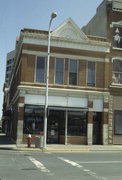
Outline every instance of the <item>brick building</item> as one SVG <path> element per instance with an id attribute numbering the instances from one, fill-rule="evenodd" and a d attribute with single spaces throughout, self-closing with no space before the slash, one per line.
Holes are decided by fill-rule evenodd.
<path id="1" fill-rule="evenodd" d="M 109 127 L 108 131 L 109 143 L 112 144 L 122 144 L 122 1 L 120 0 L 114 0 L 112 1 L 108 0 L 104 0 L 101 4 L 97 9 L 97 13 L 85 27 L 83 27 L 83 31 L 88 35 L 100 36 L 105 37 L 108 39 L 111 44 L 110 53 L 110 59 L 109 59 L 112 64 L 110 71 L 110 75 L 112 78 L 112 80 L 109 86 L 110 97 L 109 98 L 109 108 L 108 127 Z"/>
<path id="2" fill-rule="evenodd" d="M 122 124 L 120 120 L 121 114 L 121 84 L 122 80 L 121 73 L 122 72 L 121 65 L 122 60 L 121 45 L 121 37 L 119 43 L 113 43 L 113 39 L 120 39 L 112 33 L 121 33 L 121 10 L 120 12 L 121 3 L 115 3 L 112 1 L 105 0 L 98 8 L 95 17 L 81 30 L 74 22 L 71 18 L 68 19 L 56 29 L 51 32 L 51 51 L 49 75 L 49 98 L 48 111 L 47 134 L 47 143 L 96 144 L 122 144 L 121 130 L 120 128 Z M 8 106 L 4 110 L 4 118 L 9 116 L 8 125 L 9 134 L 15 139 L 17 143 L 22 143 L 26 138 L 27 134 L 31 133 L 33 137 L 43 131 L 44 121 L 45 89 L 45 71 L 47 54 L 48 36 L 48 32 L 39 30 L 29 29 L 22 29 L 19 38 L 15 51 L 15 59 L 12 73 L 8 85 Z M 98 19 L 103 18 L 103 22 Z M 103 17 L 100 16 L 102 11 Z M 102 25 L 98 25 L 100 21 Z M 96 25 L 98 29 L 94 29 Z"/>

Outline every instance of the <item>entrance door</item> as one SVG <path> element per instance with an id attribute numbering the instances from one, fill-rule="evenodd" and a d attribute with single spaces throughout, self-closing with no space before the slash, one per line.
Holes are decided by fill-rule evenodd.
<path id="1" fill-rule="evenodd" d="M 47 143 L 54 143 L 52 144 L 56 143 L 59 143 L 59 123 L 57 118 L 55 117 L 57 116 L 50 116 L 48 119 L 48 129 L 47 134 L 48 132 L 47 137 Z"/>
<path id="2" fill-rule="evenodd" d="M 47 125 L 47 143 L 57 144 L 60 143 L 60 136 L 64 136 L 65 132 L 65 111 L 59 110 L 49 110 L 49 113 Z"/>
<path id="3" fill-rule="evenodd" d="M 93 119 L 93 144 L 102 144 L 102 125 L 101 121 L 102 117 L 101 119 L 102 116 L 102 113 L 98 112 L 94 112 Z"/>

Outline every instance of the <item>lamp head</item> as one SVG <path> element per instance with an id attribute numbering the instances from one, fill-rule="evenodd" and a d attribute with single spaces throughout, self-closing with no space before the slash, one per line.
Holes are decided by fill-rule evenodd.
<path id="1" fill-rule="evenodd" d="M 51 15 L 51 19 L 52 19 L 56 18 L 57 14 L 57 12 L 53 12 Z"/>

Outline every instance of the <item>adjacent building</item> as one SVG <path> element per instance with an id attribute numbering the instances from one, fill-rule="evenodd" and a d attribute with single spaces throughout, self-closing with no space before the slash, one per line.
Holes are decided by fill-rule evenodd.
<path id="1" fill-rule="evenodd" d="M 7 52 L 6 63 L 5 77 L 5 81 L 3 89 L 4 93 L 3 104 L 3 122 L 4 120 L 3 125 L 4 132 L 8 133 L 6 132 L 8 132 L 9 124 L 8 126 L 9 122 L 8 114 L 9 110 L 8 112 L 9 106 L 9 92 L 8 94 L 9 89 L 8 86 L 10 80 L 11 82 L 11 76 L 13 68 L 14 61 L 15 57 L 15 50 L 12 51 L 11 50 L 8 54 Z"/>
<path id="2" fill-rule="evenodd" d="M 122 144 L 122 124 L 121 120 L 122 114 L 122 96 L 121 92 L 122 78 L 121 74 L 122 51 L 121 47 L 122 41 L 121 36 L 122 2 L 116 1 L 104 0 L 102 4 L 98 7 L 95 17 L 82 29 L 79 28 L 71 18 L 68 19 L 57 28 L 51 32 L 51 49 L 49 69 L 49 101 L 48 106 L 47 137 L 47 143 L 80 144 Z M 31 133 L 34 141 L 35 136 L 43 132 L 44 128 L 45 87 L 46 61 L 47 57 L 48 35 L 47 31 L 32 29 L 22 29 L 15 50 L 15 58 L 10 80 L 8 84 L 8 94 L 9 98 L 7 102 L 7 108 L 3 107 L 6 114 L 3 119 L 8 119 L 8 132 L 18 144 L 26 141 L 27 135 Z M 9 111 L 9 115 L 7 115 L 8 109 Z"/>
<path id="3" fill-rule="evenodd" d="M 10 52 L 7 54 L 6 65 L 6 69 L 5 78 L 5 82 L 6 84 L 9 80 L 11 74 L 12 68 L 14 61 L 15 51 L 14 50 Z"/>
<path id="4" fill-rule="evenodd" d="M 108 131 L 109 143 L 112 144 L 122 144 L 122 1 L 120 0 L 104 0 L 101 4 L 97 9 L 97 13 L 85 27 L 83 27 L 83 31 L 88 35 L 95 35 L 104 37 L 108 39 L 111 44 L 109 59 L 112 64 L 110 71 L 110 75 L 112 78 L 112 80 L 109 86 L 110 97 L 109 102 L 109 108 L 108 127 L 109 127 Z"/>

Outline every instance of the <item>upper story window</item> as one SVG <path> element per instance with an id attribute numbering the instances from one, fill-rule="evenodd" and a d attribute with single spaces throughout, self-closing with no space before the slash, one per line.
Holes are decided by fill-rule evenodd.
<path id="1" fill-rule="evenodd" d="M 95 85 L 95 62 L 88 62 L 87 71 L 87 86 L 91 86 L 94 87 Z"/>
<path id="2" fill-rule="evenodd" d="M 114 60 L 113 59 L 113 64 L 112 75 L 113 83 L 120 84 L 122 84 L 122 60 L 116 60 L 118 59 Z"/>
<path id="3" fill-rule="evenodd" d="M 64 84 L 64 59 L 60 58 L 56 58 L 56 62 L 55 73 L 55 83 L 58 84 Z"/>
<path id="4" fill-rule="evenodd" d="M 45 81 L 45 70 L 46 64 L 45 57 L 38 56 L 36 62 L 36 82 L 44 83 Z"/>
<path id="5" fill-rule="evenodd" d="M 69 85 L 77 85 L 78 77 L 78 61 L 76 60 L 70 60 L 69 63 Z"/>
<path id="6" fill-rule="evenodd" d="M 11 68 L 13 67 L 10 66 L 6 68 L 6 71 L 11 71 Z"/>
<path id="7" fill-rule="evenodd" d="M 113 27 L 113 47 L 118 48 L 122 48 L 122 27 Z"/>

